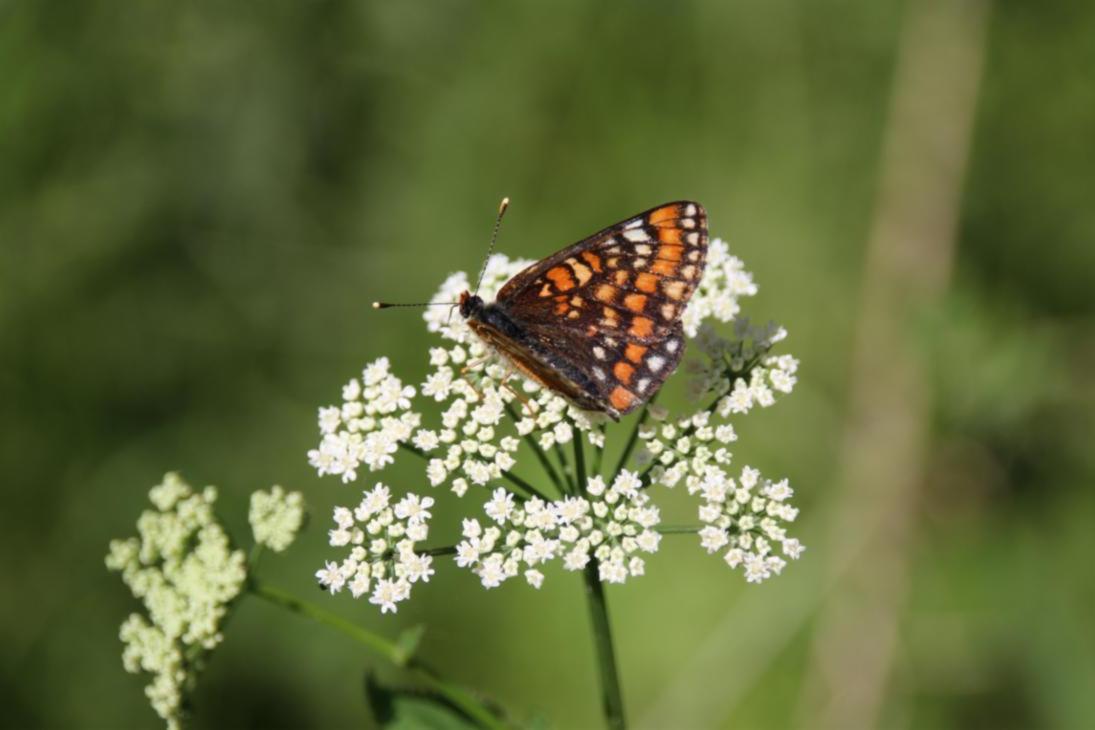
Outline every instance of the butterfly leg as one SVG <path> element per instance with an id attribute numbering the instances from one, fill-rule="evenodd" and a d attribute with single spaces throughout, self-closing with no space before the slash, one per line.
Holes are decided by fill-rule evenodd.
<path id="1" fill-rule="evenodd" d="M 483 364 L 484 360 L 479 361 L 471 362 L 466 363 L 460 370 L 460 376 L 474 391 L 477 395 L 480 401 L 485 400 L 485 395 L 475 382 L 467 376 L 473 369 L 478 367 Z"/>
<path id="2" fill-rule="evenodd" d="M 514 374 L 511 370 L 503 379 L 500 385 L 505 388 L 514 395 L 517 400 L 521 403 L 528 415 L 532 416 L 536 415 L 536 411 L 533 407 L 533 403 L 523 394 L 509 383 L 510 379 Z"/>

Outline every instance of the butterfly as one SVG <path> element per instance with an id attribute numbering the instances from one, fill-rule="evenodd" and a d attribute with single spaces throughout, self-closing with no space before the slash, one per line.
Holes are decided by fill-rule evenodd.
<path id="1" fill-rule="evenodd" d="M 459 311 L 475 334 L 523 374 L 585 410 L 603 412 L 616 421 L 650 399 L 679 364 L 685 348 L 681 317 L 704 272 L 708 239 L 706 212 L 698 202 L 680 201 L 659 206 L 600 231 L 522 270 L 501 287 L 493 304 L 466 290 L 459 297 Z"/>

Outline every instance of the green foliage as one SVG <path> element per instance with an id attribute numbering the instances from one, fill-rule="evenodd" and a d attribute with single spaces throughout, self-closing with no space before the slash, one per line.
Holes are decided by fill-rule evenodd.
<path id="1" fill-rule="evenodd" d="M 466 716 L 439 694 L 422 690 L 387 686 L 368 673 L 365 682 L 365 693 L 367 701 L 377 725 L 388 730 L 469 730 L 482 727 Z"/>

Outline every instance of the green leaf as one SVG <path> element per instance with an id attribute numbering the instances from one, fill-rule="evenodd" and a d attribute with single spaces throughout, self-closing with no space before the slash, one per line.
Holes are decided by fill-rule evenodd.
<path id="1" fill-rule="evenodd" d="M 417 651 L 425 631 L 425 626 L 420 624 L 405 630 L 401 633 L 395 642 L 399 653 L 396 659 L 397 663 L 401 666 L 405 666 Z"/>
<path id="2" fill-rule="evenodd" d="M 366 697 L 378 725 L 386 730 L 475 730 L 481 726 L 464 715 L 439 694 L 423 690 L 384 686 L 370 672 L 366 677 Z"/>

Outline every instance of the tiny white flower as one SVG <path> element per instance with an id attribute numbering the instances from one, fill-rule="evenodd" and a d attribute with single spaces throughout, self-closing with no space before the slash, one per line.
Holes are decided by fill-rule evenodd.
<path id="1" fill-rule="evenodd" d="M 513 512 L 514 508 L 514 501 L 513 494 L 502 488 L 498 488 L 492 494 L 491 500 L 486 504 L 485 509 L 487 515 L 500 524 L 505 522 Z"/>
<path id="2" fill-rule="evenodd" d="M 539 570 L 529 569 L 524 574 L 526 579 L 531 586 L 538 589 L 542 586 L 544 575 Z"/>

